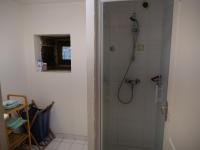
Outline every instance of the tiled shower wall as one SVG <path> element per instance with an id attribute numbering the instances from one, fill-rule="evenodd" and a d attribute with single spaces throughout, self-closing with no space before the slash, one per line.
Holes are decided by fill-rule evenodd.
<path id="1" fill-rule="evenodd" d="M 104 90 L 103 107 L 104 121 L 103 125 L 104 133 L 104 146 L 108 147 L 112 145 L 122 145 L 132 147 L 137 147 L 153 149 L 155 145 L 156 110 L 157 104 L 155 101 L 155 86 L 150 79 L 154 76 L 160 74 L 160 62 L 162 45 L 163 7 L 163 2 L 159 0 L 151 0 L 149 9 L 143 9 L 141 1 L 114 2 L 105 4 L 104 11 L 104 65 Z M 140 33 L 135 54 L 135 58 L 127 78 L 133 79 L 138 78 L 142 81 L 134 89 L 134 99 L 132 103 L 127 105 L 120 104 L 117 99 L 117 90 L 125 72 L 132 55 L 132 48 L 133 44 L 131 28 L 132 23 L 129 19 L 133 12 L 135 12 L 139 21 L 140 27 Z M 121 98 L 128 99 L 131 93 L 129 87 L 126 86 L 122 89 Z"/>

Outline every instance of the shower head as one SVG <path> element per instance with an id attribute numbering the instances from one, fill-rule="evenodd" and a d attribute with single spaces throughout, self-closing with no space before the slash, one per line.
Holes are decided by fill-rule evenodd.
<path id="1" fill-rule="evenodd" d="M 137 21 L 135 17 L 131 16 L 130 19 L 130 20 L 134 22 Z"/>
<path id="2" fill-rule="evenodd" d="M 130 18 L 130 19 L 133 23 L 132 31 L 136 33 L 140 32 L 139 31 L 139 22 L 136 17 L 136 13 L 133 13 L 131 17 Z"/>
<path id="3" fill-rule="evenodd" d="M 130 20 L 134 22 L 135 20 L 136 22 L 136 13 L 135 12 L 131 15 Z"/>

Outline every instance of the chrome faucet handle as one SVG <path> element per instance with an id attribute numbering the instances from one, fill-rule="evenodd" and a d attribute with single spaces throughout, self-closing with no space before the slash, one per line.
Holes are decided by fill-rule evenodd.
<path id="1" fill-rule="evenodd" d="M 153 83 L 155 83 L 157 85 L 161 86 L 162 82 L 162 76 L 160 75 L 158 75 L 153 77 L 152 76 L 151 81 L 153 81 Z"/>
<path id="2" fill-rule="evenodd" d="M 125 79 L 125 83 L 133 85 L 136 85 L 140 83 L 141 81 L 141 80 L 137 78 L 135 79 L 127 79 L 129 78 Z"/>

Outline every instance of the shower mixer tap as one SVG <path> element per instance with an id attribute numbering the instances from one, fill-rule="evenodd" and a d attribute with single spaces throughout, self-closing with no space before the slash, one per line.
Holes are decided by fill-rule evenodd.
<path id="1" fill-rule="evenodd" d="M 129 84 L 133 86 L 138 84 L 142 81 L 141 80 L 137 78 L 135 79 L 127 79 L 129 78 L 125 79 L 125 83 Z"/>
<path id="2" fill-rule="evenodd" d="M 162 77 L 161 75 L 159 75 L 152 77 L 151 80 L 152 81 L 157 85 L 161 85 Z"/>

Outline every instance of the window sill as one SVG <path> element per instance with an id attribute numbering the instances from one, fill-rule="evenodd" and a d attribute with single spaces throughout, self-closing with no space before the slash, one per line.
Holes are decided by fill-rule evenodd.
<path id="1" fill-rule="evenodd" d="M 56 72 L 66 73 L 64 72 L 68 73 L 72 71 L 70 70 L 47 70 L 45 71 L 40 71 L 43 72 L 55 72 L 58 73 Z"/>

